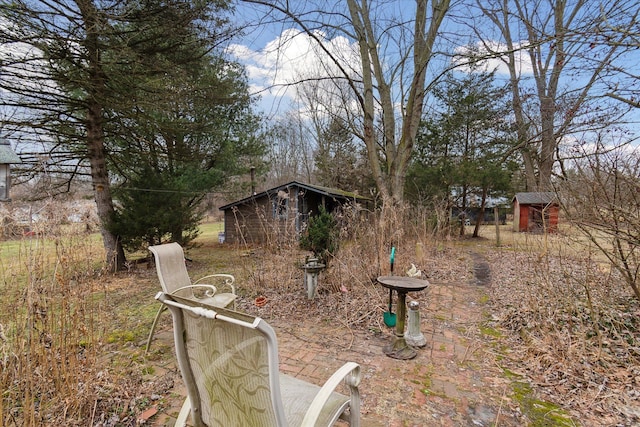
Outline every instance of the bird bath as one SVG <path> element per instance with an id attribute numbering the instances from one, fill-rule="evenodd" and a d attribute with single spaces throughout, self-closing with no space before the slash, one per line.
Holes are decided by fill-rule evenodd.
<path id="1" fill-rule="evenodd" d="M 315 295 L 317 286 L 318 273 L 326 267 L 325 264 L 318 262 L 318 259 L 314 258 L 310 258 L 302 267 L 305 273 L 304 276 L 304 288 L 307 293 L 308 299 L 313 299 Z"/>

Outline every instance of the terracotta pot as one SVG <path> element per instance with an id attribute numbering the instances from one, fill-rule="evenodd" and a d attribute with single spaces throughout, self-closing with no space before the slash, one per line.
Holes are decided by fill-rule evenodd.
<path id="1" fill-rule="evenodd" d="M 262 296 L 260 296 L 256 298 L 254 303 L 255 303 L 256 306 L 261 307 L 265 305 L 266 305 L 267 301 L 268 301 L 266 297 Z"/>

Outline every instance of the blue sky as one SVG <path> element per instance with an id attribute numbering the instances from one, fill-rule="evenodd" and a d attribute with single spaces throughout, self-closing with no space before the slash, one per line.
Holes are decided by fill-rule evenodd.
<path id="1" fill-rule="evenodd" d="M 269 116 L 273 116 L 288 110 L 300 108 L 300 102 L 293 87 L 287 85 L 300 79 L 301 73 L 314 74 L 327 73 L 326 55 L 317 48 L 317 43 L 304 34 L 288 25 L 269 23 L 270 18 L 263 12 L 241 1 L 233 18 L 246 24 L 246 35 L 229 47 L 229 52 L 246 67 L 250 81 L 252 92 L 262 98 L 258 105 L 259 109 Z M 355 46 L 343 36 L 327 36 L 320 33 L 320 37 L 326 37 L 326 46 L 333 54 L 342 56 L 344 62 L 355 69 L 359 68 L 359 59 L 355 52 Z M 450 38 L 455 32 L 458 37 L 463 31 L 470 33 L 461 23 L 451 19 L 444 23 L 442 28 Z M 410 6 L 403 9 L 401 5 L 414 5 L 414 2 L 398 1 L 385 4 L 391 5 L 393 13 L 412 11 Z M 524 52 L 520 54 L 523 74 L 530 75 L 531 67 Z M 507 73 L 499 59 L 488 62 L 488 68 L 498 67 L 498 73 Z M 634 66 L 637 72 L 640 52 L 626 60 L 631 70 Z M 457 46 L 455 39 L 450 39 L 449 49 L 459 51 L 464 48 L 460 40 Z M 638 123 L 640 112 L 636 111 L 630 118 Z M 0 49 L 0 57 L 9 53 Z M 464 38 L 471 44 L 475 43 L 472 38 Z M 498 43 L 494 42 L 494 46 L 499 47 Z"/>
<path id="2" fill-rule="evenodd" d="M 320 72 L 321 64 L 326 64 L 326 55 L 317 48 L 317 43 L 306 35 L 286 25 L 280 23 L 259 25 L 255 27 L 247 26 L 247 35 L 230 47 L 230 53 L 246 66 L 253 93 L 258 94 L 262 97 L 258 107 L 270 117 L 291 109 L 299 108 L 300 103 L 296 96 L 295 89 L 286 85 L 300 79 L 302 72 L 309 73 Z M 479 43 L 473 40 L 473 36 L 462 36 L 462 29 L 467 34 L 471 34 L 468 27 L 452 19 L 442 24 L 442 28 L 448 35 L 448 48 L 459 53 L 465 49 L 462 40 L 477 47 L 481 47 Z M 348 39 L 339 36 L 325 38 L 327 48 L 333 53 L 341 53 L 346 63 L 350 63 L 352 67 L 357 68 L 359 63 L 358 55 L 354 53 L 355 47 Z M 266 21 L 263 14 L 255 8 L 249 8 L 241 2 L 237 18 L 246 22 Z M 521 73 L 525 76 L 531 77 L 531 64 L 525 51 L 516 52 L 521 64 Z M 489 69 L 497 68 L 498 78 L 505 78 L 509 75 L 501 60 L 488 60 L 485 66 Z M 567 77 L 562 83 L 566 85 L 574 85 L 579 89 L 581 80 Z M 640 53 L 627 59 L 627 63 L 636 67 L 640 57 Z M 640 112 L 636 111 L 628 115 L 630 120 L 639 123 Z M 501 45 L 497 42 L 490 42 L 495 50 L 500 50 Z"/>
<path id="3" fill-rule="evenodd" d="M 277 21 L 274 17 L 267 17 L 264 9 L 239 1 L 234 18 L 245 30 L 245 36 L 230 46 L 229 53 L 246 66 L 253 92 L 263 97 L 260 105 L 267 113 L 295 107 L 295 90 L 284 86 L 300 79 L 300 73 L 316 70 L 322 64 L 326 64 L 326 54 L 317 49 L 317 42 L 291 25 Z M 324 40 L 328 50 L 334 55 L 342 54 L 344 61 L 357 69 L 359 65 L 357 46 L 349 40 L 338 30 L 332 35 L 317 33 Z M 460 54 L 466 49 L 463 41 L 468 41 L 469 28 L 454 19 L 446 17 L 441 27 L 446 36 L 446 41 L 438 41 L 440 45 L 447 44 L 446 49 Z M 415 9 L 415 1 L 404 0 L 383 3 L 385 10 L 377 9 L 384 18 L 410 22 Z M 502 62 L 497 59 L 488 61 L 486 65 L 489 69 L 498 68 L 498 74 L 508 77 L 508 72 Z M 522 62 L 521 71 L 525 74 L 530 73 L 531 69 L 528 57 L 521 51 L 515 54 Z M 436 66 L 440 68 L 450 64 L 448 58 L 446 64 L 442 62 Z M 301 1 L 295 5 L 301 7 L 305 2 Z M 498 48 L 498 43 L 494 43 L 494 47 Z"/>

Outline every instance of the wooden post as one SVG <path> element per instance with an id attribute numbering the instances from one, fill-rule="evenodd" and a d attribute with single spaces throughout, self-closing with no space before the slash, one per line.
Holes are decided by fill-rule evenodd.
<path id="1" fill-rule="evenodd" d="M 497 206 L 494 206 L 494 219 L 496 230 L 496 246 L 499 247 L 501 246 L 500 234 L 499 223 L 499 210 Z"/>

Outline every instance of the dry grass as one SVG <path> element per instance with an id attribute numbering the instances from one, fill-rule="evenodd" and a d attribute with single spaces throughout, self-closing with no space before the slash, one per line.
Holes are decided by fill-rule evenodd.
<path id="1" fill-rule="evenodd" d="M 397 248 L 395 272 L 402 275 L 414 262 L 429 280 L 448 283 L 473 280 L 473 252 L 482 255 L 491 267 L 492 285 L 487 291 L 492 309 L 487 318 L 502 334 L 494 351 L 501 352 L 505 372 L 517 373 L 534 385 L 536 391 L 569 410 L 587 425 L 633 425 L 639 415 L 640 361 L 638 323 L 640 307 L 620 281 L 601 261 L 570 237 L 571 229 L 552 237 L 511 232 L 507 226 L 501 228 L 501 247 L 495 246 L 495 228 L 483 226 L 481 239 L 450 239 L 426 229 L 424 215 L 386 212 L 382 221 L 343 217 L 343 244 L 319 279 L 318 297 L 310 301 L 303 290 L 301 264 L 307 254 L 299 250 L 293 240 L 272 239 L 273 245 L 255 247 L 220 245 L 217 241 L 217 228 L 210 228 L 187 253 L 190 273 L 194 279 L 212 271 L 236 274 L 240 294 L 239 309 L 267 318 L 314 319 L 348 328 L 381 329 L 388 294 L 373 282 L 378 275 L 389 273 L 389 247 Z M 144 342 L 158 304 L 152 298 L 158 287 L 154 269 L 145 263 L 130 264 L 130 271 L 107 277 L 97 267 L 102 257 L 100 242 L 80 233 L 3 243 L 0 257 L 3 280 L 0 286 L 0 368 L 0 426 L 58 425 L 134 426 L 138 415 L 152 404 L 161 407 L 173 383 L 169 377 L 148 375 L 158 358 L 171 357 L 171 352 L 156 347 L 148 358 L 143 355 Z M 266 306 L 256 307 L 253 300 L 260 295 L 268 298 Z M 169 327 L 169 316 L 164 316 L 164 327 Z"/>
<path id="2" fill-rule="evenodd" d="M 502 247 L 498 249 L 491 245 L 479 245 L 471 239 L 464 244 L 470 250 L 482 252 L 491 267 L 492 281 L 490 296 L 492 326 L 502 331 L 502 353 L 505 372 L 516 373 L 535 387 L 537 393 L 549 401 L 559 403 L 585 425 L 635 425 L 640 422 L 640 329 L 640 304 L 619 274 L 604 257 L 573 229 L 565 224 L 560 233 L 553 235 L 540 235 L 511 232 L 507 227 L 501 229 Z M 486 243 L 495 242 L 494 227 L 485 227 L 482 233 Z"/>
<path id="3" fill-rule="evenodd" d="M 247 284 L 252 295 L 265 294 L 271 302 L 263 308 L 254 307 L 251 299 L 244 301 L 243 309 L 268 318 L 280 318 L 295 322 L 297 316 L 338 324 L 349 328 L 382 329 L 382 313 L 386 308 L 386 293 L 373 283 L 377 275 L 388 273 L 388 247 L 397 246 L 396 273 L 401 274 L 414 262 L 430 280 L 447 283 L 468 282 L 473 279 L 474 254 L 479 254 L 490 265 L 491 287 L 487 290 L 491 309 L 487 314 L 489 326 L 501 332 L 500 344 L 490 350 L 499 353 L 506 376 L 518 375 L 520 380 L 529 383 L 539 398 L 558 404 L 587 425 L 633 425 L 640 422 L 640 341 L 640 305 L 624 282 L 597 251 L 593 251 L 567 226 L 556 235 L 541 235 L 512 232 L 509 225 L 500 228 L 501 247 L 496 247 L 495 226 L 484 226 L 479 239 L 450 240 L 417 233 L 396 234 L 392 219 L 376 228 L 367 223 L 361 226 L 321 276 L 320 298 L 308 301 L 302 289 L 301 275 L 295 266 L 305 255 L 292 248 L 276 253 L 255 251 L 251 254 L 253 275 Z M 411 222 L 404 229 L 412 230 Z"/>
<path id="4" fill-rule="evenodd" d="M 554 245 L 544 246 L 534 251 L 493 252 L 487 256 L 494 272 L 491 300 L 493 323 L 505 332 L 505 367 L 524 375 L 547 400 L 561 403 L 564 408 L 572 411 L 586 425 L 634 425 L 640 421 L 640 395 L 637 391 L 640 386 L 640 306 L 621 277 L 594 254 L 578 250 L 574 240 L 561 236 L 554 236 Z"/>
<path id="5" fill-rule="evenodd" d="M 131 349 L 148 330 L 148 320 L 155 307 L 149 296 L 156 288 L 151 275 L 146 273 L 143 281 L 136 281 L 136 272 L 106 277 L 98 267 L 104 256 L 100 241 L 85 234 L 68 232 L 54 236 L 43 235 L 4 243 L 0 254 L 2 281 L 0 288 L 0 329 L 0 380 L 2 395 L 0 401 L 0 426 L 77 425 L 109 425 L 109 419 L 124 421 L 124 425 L 135 425 L 135 417 L 145 403 L 136 401 L 137 392 L 142 388 L 145 362 L 136 358 L 139 351 Z M 141 305 L 133 305 L 130 301 L 143 301 Z"/>

